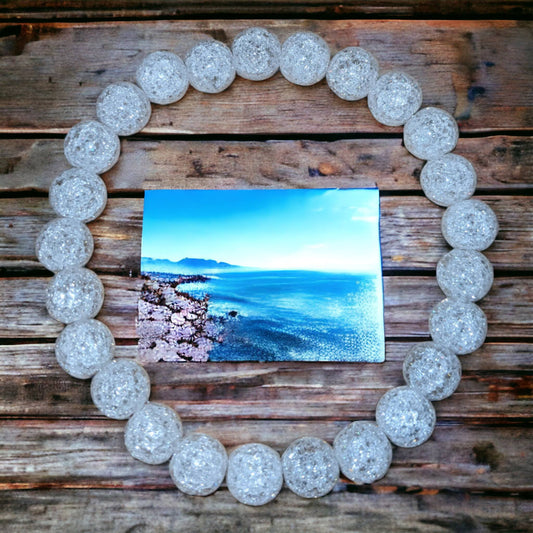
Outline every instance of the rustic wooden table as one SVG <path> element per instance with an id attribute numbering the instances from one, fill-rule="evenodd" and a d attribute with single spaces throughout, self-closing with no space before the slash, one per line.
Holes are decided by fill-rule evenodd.
<path id="1" fill-rule="evenodd" d="M 136 531 L 229 532 L 533 531 L 531 427 L 532 198 L 532 3 L 523 0 L 477 2 L 400 0 L 392 2 L 232 1 L 156 2 L 7 0 L 0 9 L 0 531 L 132 532 Z M 93 116 L 96 97 L 107 83 L 130 79 L 146 52 L 167 48 L 183 53 L 195 39 L 208 35 L 228 42 L 242 29 L 255 24 L 270 28 L 283 38 L 299 28 L 319 32 L 335 50 L 357 44 L 376 54 L 382 68 L 404 68 L 422 83 L 425 105 L 438 105 L 456 116 L 462 134 L 456 151 L 472 160 L 478 172 L 478 195 L 494 209 L 502 226 L 496 243 L 486 252 L 495 267 L 495 285 L 481 305 L 489 320 L 488 340 L 481 350 L 463 358 L 463 380 L 454 396 L 436 404 L 438 424 L 433 437 L 420 448 L 396 450 L 389 475 L 370 486 L 355 486 L 343 478 L 331 495 L 316 501 L 303 500 L 286 490 L 270 505 L 254 509 L 237 503 L 225 488 L 206 499 L 185 496 L 174 489 L 165 464 L 154 468 L 131 459 L 122 442 L 124 423 L 103 418 L 90 402 L 89 383 L 66 376 L 55 361 L 53 343 L 61 328 L 44 310 L 44 290 L 50 275 L 34 258 L 34 240 L 42 225 L 53 217 L 46 198 L 49 184 L 67 165 L 61 150 L 65 132 L 78 121 Z M 256 439 L 281 450 L 295 437 L 311 434 L 329 440 L 350 420 L 373 418 L 376 401 L 388 389 L 402 383 L 401 363 L 412 342 L 428 339 L 427 313 L 443 297 L 435 282 L 435 263 L 447 248 L 439 229 L 442 211 L 422 196 L 417 178 L 423 165 L 403 149 L 400 128 L 383 128 L 373 120 L 364 101 L 349 104 L 334 97 L 323 81 L 310 89 L 290 85 L 279 75 L 258 85 L 238 78 L 224 94 L 210 96 L 191 90 L 179 105 L 153 107 L 152 119 L 142 133 L 122 142 L 123 155 L 118 165 L 104 176 L 111 197 L 103 216 L 90 225 L 97 247 L 89 266 L 103 276 L 107 298 L 100 317 L 116 335 L 119 356 L 134 357 L 143 190 L 149 187 L 221 188 L 346 187 L 375 181 L 381 190 L 383 267 L 385 279 L 387 358 L 386 364 L 153 364 L 146 367 L 153 382 L 152 399 L 175 407 L 188 427 L 214 434 L 228 447 Z"/>

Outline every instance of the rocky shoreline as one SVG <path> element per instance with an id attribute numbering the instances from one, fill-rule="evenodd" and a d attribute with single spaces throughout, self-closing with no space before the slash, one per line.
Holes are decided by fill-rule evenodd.
<path id="1" fill-rule="evenodd" d="M 210 278 L 200 275 L 174 275 L 152 273 L 141 276 L 144 281 L 138 305 L 137 329 L 139 336 L 139 358 L 142 362 L 173 361 L 191 361 L 202 362 L 208 360 L 210 351 L 216 343 L 222 342 L 223 319 L 208 317 L 209 294 L 201 298 L 196 298 L 183 291 L 181 285 L 189 283 L 205 283 Z"/>

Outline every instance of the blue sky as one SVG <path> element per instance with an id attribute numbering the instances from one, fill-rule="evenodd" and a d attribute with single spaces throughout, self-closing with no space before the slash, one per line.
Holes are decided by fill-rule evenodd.
<path id="1" fill-rule="evenodd" d="M 288 190 L 151 190 L 145 191 L 142 249 L 142 256 L 177 261 L 185 257 L 212 259 L 237 265 L 273 270 L 313 270 L 330 272 L 377 273 L 381 267 L 379 243 L 379 189 L 292 189 Z"/>

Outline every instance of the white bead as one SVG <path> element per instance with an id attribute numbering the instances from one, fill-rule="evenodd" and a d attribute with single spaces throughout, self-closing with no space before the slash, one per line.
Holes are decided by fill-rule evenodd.
<path id="1" fill-rule="evenodd" d="M 78 220 L 67 218 L 58 218 L 51 221 L 44 226 L 38 235 L 36 242 L 36 254 L 39 261 L 49 270 L 53 272 L 57 272 L 66 268 L 79 267 L 84 266 L 92 256 L 94 245 L 92 236 L 86 225 Z"/>
<path id="2" fill-rule="evenodd" d="M 208 93 L 218 93 L 223 91 L 229 87 L 235 78 L 235 70 L 232 53 L 228 47 L 220 41 L 212 40 L 205 40 L 194 46 L 186 55 L 185 64 L 187 68 L 190 83 L 197 91 Z"/>
<path id="3" fill-rule="evenodd" d="M 222 483 L 226 474 L 228 461 L 227 453 L 223 445 L 217 440 L 207 435 L 199 433 L 192 433 L 179 440 L 177 449 L 170 462 L 170 474 L 177 487 L 184 493 L 195 496 L 206 496 L 216 491 Z"/>
<path id="4" fill-rule="evenodd" d="M 303 437 L 292 442 L 282 455 L 282 461 L 283 475 L 288 488 L 298 495 L 305 498 L 315 498 L 323 496 L 331 491 L 337 482 L 339 475 L 339 467 L 333 451 L 330 445 L 321 439 L 310 437 Z"/>
<path id="5" fill-rule="evenodd" d="M 229 456 L 227 476 L 227 485 L 230 492 L 238 501 L 245 504 L 255 506 L 263 505 L 273 500 L 281 489 L 283 482 L 282 468 L 280 456 L 276 451 L 265 445 L 257 443 L 241 445 L 233 451 Z"/>
<path id="6" fill-rule="evenodd" d="M 184 63 L 180 57 L 170 52 L 164 51 L 156 51 L 146 56 L 137 70 L 136 75 L 136 81 L 151 102 L 158 104 L 165 105 L 179 101 L 185 95 L 189 85 L 187 69 Z"/>
<path id="7" fill-rule="evenodd" d="M 354 101 L 361 99 L 367 96 L 371 88 L 375 83 L 378 77 L 379 68 L 378 63 L 372 54 L 360 47 L 348 47 L 338 52 L 330 61 L 326 76 L 328 84 L 331 90 L 339 97 L 345 100 Z"/>
<path id="8" fill-rule="evenodd" d="M 436 305 L 430 313 L 429 328 L 431 336 L 436 345 L 451 350 L 454 354 L 462 355 L 470 353 L 478 349 L 484 342 L 487 332 L 487 320 L 485 314 L 476 304 L 468 302 L 447 298 Z"/>
<path id="9" fill-rule="evenodd" d="M 60 322 L 69 323 L 83 319 L 92 318 L 97 315 L 102 306 L 104 298 L 104 288 L 98 276 L 93 272 L 85 268 L 77 267 L 63 270 L 57 273 L 48 284 L 47 291 L 46 307 L 49 315 Z"/>
<path id="10" fill-rule="evenodd" d="M 297 85 L 305 86 L 309 86 L 317 83 L 325 77 L 328 68 L 330 57 L 330 52 L 327 43 L 319 36 L 310 32 L 297 32 L 288 37 L 281 47 L 280 68 L 282 74 L 288 81 Z"/>
<path id="11" fill-rule="evenodd" d="M 64 142 L 64 152 L 67 160 L 72 166 L 82 168 L 99 174 L 105 172 L 115 165 L 118 160 L 120 153 L 120 141 L 118 136 L 114 132 L 104 125 L 94 120 L 80 122 L 69 130 Z"/>
<path id="12" fill-rule="evenodd" d="M 406 149 L 417 158 L 428 160 L 440 157 L 454 149 L 458 140 L 459 132 L 457 124 L 453 117 L 445 111 L 434 107 L 428 107 L 420 110 L 407 121 L 404 127 L 404 132 L 403 136 Z"/>
<path id="13" fill-rule="evenodd" d="M 456 203 L 447 208 L 442 218 L 442 232 L 445 239 L 453 248 L 468 249 L 478 251 L 482 251 L 489 247 L 494 241 L 497 235 L 499 228 L 496 216 L 492 210 L 485 202 L 475 199 L 468 199 Z"/>
<path id="14" fill-rule="evenodd" d="M 256 81 L 264 80 L 269 78 L 277 72 L 280 63 L 281 47 L 279 40 L 275 35 L 263 28 L 259 27 L 253 27 L 240 32 L 235 38 L 232 45 L 232 50 L 235 68 L 238 75 L 246 79 Z"/>
<path id="15" fill-rule="evenodd" d="M 94 405 L 108 418 L 123 420 L 128 418 L 143 407 L 148 400 L 150 393 L 150 381 L 148 375 L 141 365 L 130 359 L 114 359 L 95 374 L 91 382 L 91 395 Z"/>
<path id="16" fill-rule="evenodd" d="M 336 436 L 333 444 L 334 450 L 342 472 L 347 478 L 358 484 L 371 483 L 383 477 L 387 472 L 390 466 L 392 458 L 392 447 L 386 435 L 374 422 L 364 421 L 355 421 L 344 428 Z"/>
<path id="17" fill-rule="evenodd" d="M 72 218 L 85 222 L 91 221 L 95 219 L 101 214 L 105 207 L 107 200 L 107 190 L 104 182 L 96 173 L 80 168 L 71 168 L 55 178 L 50 187 L 49 192 L 49 201 L 51 206 L 57 214 L 63 217 Z"/>
<path id="18" fill-rule="evenodd" d="M 55 344 L 55 352 L 58 363 L 69 375 L 81 379 L 90 378 L 113 358 L 115 344 L 113 336 L 107 326 L 101 322 L 93 319 L 86 319 L 71 323 L 65 327 L 58 337 Z"/>
<path id="19" fill-rule="evenodd" d="M 457 356 L 447 349 L 438 347 L 432 342 L 423 342 L 415 345 L 406 356 L 403 366 L 403 374 L 406 384 L 432 401 L 437 401 L 451 396 L 459 384 L 461 377 L 461 365 Z"/>
<path id="20" fill-rule="evenodd" d="M 376 408 L 376 419 L 377 423 L 391 441 L 398 446 L 410 448 L 424 443 L 431 435 L 434 429 L 436 418 L 435 411 L 430 401 L 413 389 L 407 386 L 402 386 L 390 390 L 381 397 Z"/>
<path id="21" fill-rule="evenodd" d="M 132 83 L 128 82 L 118 82 L 107 86 L 100 94 L 97 99 L 96 106 L 96 111 L 98 119 L 118 135 L 126 136 L 136 133 L 143 129 L 150 119 L 151 113 L 150 101 L 144 92 L 138 87 Z"/>
<path id="22" fill-rule="evenodd" d="M 129 419 L 125 431 L 125 446 L 133 457 L 145 463 L 154 465 L 163 463 L 169 460 L 177 448 L 178 442 L 182 435 L 182 426 L 180 418 L 174 410 L 163 404 L 148 402 Z"/>
<path id="23" fill-rule="evenodd" d="M 404 124 L 412 115 L 418 111 L 422 103 L 422 91 L 417 81 L 412 77 L 404 72 L 396 70 L 388 72 L 379 77 L 375 84 L 371 87 L 368 96 L 368 105 L 369 109 L 376 120 L 381 123 L 388 126 L 399 126 Z"/>
<path id="24" fill-rule="evenodd" d="M 474 302 L 479 300 L 485 296 L 491 288 L 494 276 L 493 272 L 493 268 L 490 262 L 484 255 L 479 252 L 472 250 L 453 249 L 439 260 L 436 271 L 437 279 L 437 283 L 447 297 Z"/>
<path id="25" fill-rule="evenodd" d="M 452 153 L 450 153 L 438 158 L 427 162 L 423 167 L 420 178 L 420 182 L 425 195 L 433 202 L 438 205 L 446 207 L 456 202 L 470 198 L 476 189 L 477 177 L 475 170 L 471 163 L 463 157 Z"/>

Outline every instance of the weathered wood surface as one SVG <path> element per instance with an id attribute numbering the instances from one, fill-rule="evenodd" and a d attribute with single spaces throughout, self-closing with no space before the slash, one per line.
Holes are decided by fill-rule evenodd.
<path id="1" fill-rule="evenodd" d="M 531 22 L 403 20 L 285 21 L 204 20 L 103 23 L 7 23 L 0 28 L 0 269 L 9 277 L 0 278 L 0 529 L 4 531 L 214 531 L 227 532 L 350 531 L 528 531 L 532 530 L 531 378 L 533 278 L 527 274 L 532 264 L 532 189 Z M 357 487 L 342 480 L 332 495 L 317 501 L 301 500 L 285 489 L 273 504 L 258 509 L 238 505 L 224 488 L 209 499 L 189 498 L 173 489 L 165 467 L 148 467 L 129 458 L 122 444 L 123 423 L 102 418 L 90 401 L 89 382 L 72 379 L 56 365 L 52 341 L 61 329 L 44 311 L 44 291 L 48 278 L 32 256 L 35 235 L 52 214 L 43 196 L 53 178 L 67 167 L 59 136 L 77 121 L 93 115 L 96 96 L 107 83 L 130 78 L 143 54 L 159 48 L 177 48 L 180 53 L 205 34 L 228 41 L 241 29 L 257 23 L 270 27 L 282 37 L 302 27 L 322 33 L 334 50 L 358 43 L 376 54 L 383 68 L 398 66 L 415 75 L 422 82 L 426 103 L 442 106 L 457 116 L 463 134 L 456 151 L 470 159 L 478 170 L 478 193 L 495 209 L 502 227 L 497 242 L 486 253 L 497 269 L 495 286 L 481 304 L 489 319 L 489 340 L 478 352 L 462 358 L 463 378 L 456 395 L 436 404 L 439 425 L 431 439 L 421 448 L 396 450 L 389 476 L 371 486 Z M 422 197 L 417 178 L 423 164 L 404 150 L 399 129 L 383 128 L 373 121 L 364 102 L 349 104 L 333 97 L 323 82 L 312 88 L 293 87 L 279 76 L 260 85 L 238 79 L 228 92 L 210 97 L 191 90 L 181 103 L 165 108 L 156 105 L 149 127 L 133 139 L 123 141 L 121 162 L 104 177 L 112 194 L 104 216 L 92 225 L 97 251 L 89 266 L 103 275 L 107 297 L 101 317 L 119 340 L 118 357 L 135 357 L 135 319 L 139 280 L 127 276 L 138 273 L 143 187 L 225 188 L 352 187 L 376 182 L 382 192 L 382 242 L 385 271 L 387 362 L 383 364 L 223 363 L 146 365 L 153 382 L 152 397 L 176 408 L 189 428 L 213 433 L 229 447 L 256 439 L 281 450 L 295 437 L 311 434 L 329 440 L 351 419 L 372 419 L 376 402 L 385 390 L 402 383 L 401 364 L 412 343 L 427 338 L 427 313 L 443 297 L 434 280 L 435 263 L 447 248 L 438 228 L 442 211 Z M 79 9 L 76 2 L 3 2 L 1 20 L 23 19 L 162 16 L 186 13 L 239 15 L 273 13 L 447 16 L 509 14 L 531 12 L 530 2 L 427 2 L 337 3 L 290 0 L 286 2 L 182 2 L 178 4 L 92 0 Z"/>
<path id="2" fill-rule="evenodd" d="M 436 492 L 412 487 L 403 492 L 384 487 L 383 492 L 375 493 L 344 491 L 335 492 L 326 498 L 310 502 L 284 490 L 274 504 L 256 508 L 236 505 L 228 491 L 223 490 L 208 498 L 189 497 L 166 490 L 38 490 L 23 490 L 1 493 L 0 498 L 3 508 L 0 524 L 6 526 L 9 533 L 25 533 L 29 530 L 54 531 L 60 530 L 79 533 L 108 532 L 114 531 L 137 533 L 165 532 L 192 533 L 245 533 L 315 532 L 362 533 L 375 533 L 379 531 L 393 531 L 399 533 L 424 533 L 501 531 L 519 533 L 531 532 L 531 516 L 533 505 L 526 499 L 453 491 Z"/>
<path id="3" fill-rule="evenodd" d="M 36 19 L 52 20 L 58 18 L 82 19 L 103 18 L 119 19 L 123 17 L 132 18 L 201 16 L 205 17 L 228 16 L 238 17 L 247 16 L 299 16 L 306 17 L 329 16 L 337 18 L 345 16 L 388 17 L 405 17 L 470 18 L 485 17 L 517 19 L 533 15 L 533 9 L 529 0 L 485 0 L 476 2 L 460 0 L 392 0 L 377 2 L 370 0 L 350 0 L 340 3 L 334 0 L 319 1 L 313 0 L 272 0 L 268 2 L 261 0 L 182 0 L 178 2 L 170 0 L 93 0 L 81 2 L 77 0 L 4 0 L 0 8 L 0 19 Z"/>
<path id="4" fill-rule="evenodd" d="M 423 89 L 425 105 L 437 105 L 454 114 L 463 132 L 481 132 L 503 130 L 526 130 L 531 127 L 531 62 L 530 47 L 533 24 L 529 22 L 505 21 L 373 21 L 274 21 L 252 21 L 272 29 L 283 39 L 294 31 L 305 29 L 318 32 L 329 42 L 333 52 L 350 45 L 360 45 L 374 53 L 383 69 L 403 68 L 419 80 Z M 144 54 L 160 49 L 172 49 L 183 55 L 194 42 L 209 36 L 230 42 L 238 32 L 253 23 L 245 20 L 206 20 L 200 21 L 111 22 L 80 24 L 50 23 L 0 25 L 0 107 L 2 111 L 0 133 L 43 132 L 63 133 L 79 120 L 93 117 L 96 98 L 106 84 L 132 78 Z M 378 133 L 402 130 L 380 126 L 372 117 L 364 100 L 353 103 L 340 100 L 328 88 L 324 80 L 314 87 L 299 87 L 289 83 L 278 73 L 270 80 L 259 84 L 238 78 L 226 92 L 210 96 L 192 90 L 175 106 L 153 106 L 153 115 L 143 134 L 269 134 L 339 134 Z"/>
<path id="5" fill-rule="evenodd" d="M 255 419 L 265 420 L 264 431 L 269 432 L 268 420 L 299 420 L 298 432 L 305 428 L 305 421 L 322 420 L 342 421 L 357 418 L 372 418 L 377 400 L 388 389 L 402 384 L 401 367 L 410 342 L 387 342 L 387 362 L 381 365 L 289 362 L 263 364 L 257 363 L 154 363 L 145 366 L 152 379 L 152 399 L 172 405 L 188 423 L 232 420 L 244 425 Z M 530 347 L 527 343 L 488 342 L 474 354 L 462 357 L 463 377 L 457 392 L 451 397 L 435 404 L 440 423 L 491 424 L 496 420 L 502 425 L 525 423 L 530 416 L 533 402 L 532 385 L 528 370 L 531 366 Z M 104 418 L 91 403 L 88 381 L 74 379 L 65 374 L 55 360 L 53 344 L 23 344 L 0 347 L 0 416 L 14 418 Z M 136 357 L 136 346 L 129 345 L 116 348 L 118 357 Z M 267 441 L 274 442 L 281 438 L 291 438 L 273 428 Z"/>
<path id="6" fill-rule="evenodd" d="M 422 197 L 382 197 L 381 202 L 381 241 L 384 270 L 422 268 L 434 271 L 437 260 L 450 248 L 441 235 L 441 218 L 444 210 Z M 137 275 L 140 267 L 143 199 L 139 198 L 116 199 L 111 198 L 102 217 L 89 225 L 95 239 L 95 252 L 88 266 L 99 272 Z M 0 215 L 0 270 L 22 273 L 26 270 L 45 270 L 35 257 L 35 238 L 45 223 L 55 217 L 46 198 L 9 198 L 3 200 Z M 497 269 L 519 270 L 533 264 L 533 198 L 518 196 L 478 196 L 491 206 L 500 219 L 500 229 L 497 240 L 485 253 Z M 120 248 L 113 245 L 120 241 Z"/>
<path id="7" fill-rule="evenodd" d="M 122 153 L 119 163 L 104 175 L 109 193 L 140 192 L 147 189 L 182 188 L 200 189 L 207 188 L 245 188 L 356 187 L 376 184 L 381 191 L 421 191 L 418 178 L 424 163 L 411 156 L 405 149 L 400 138 L 381 138 L 328 141 L 296 140 L 266 141 L 166 141 L 122 140 Z M 455 152 L 469 159 L 478 171 L 478 193 L 499 191 L 520 192 L 533 189 L 533 138 L 503 135 L 479 138 L 461 138 Z M 68 167 L 63 151 L 63 139 L 0 139 L 0 189 L 0 193 L 18 192 L 47 192 L 52 180 Z"/>
<path id="8" fill-rule="evenodd" d="M 0 338 L 30 337 L 35 338 L 55 338 L 62 329 L 62 325 L 47 315 L 45 307 L 46 288 L 49 278 L 37 277 L 3 279 L 0 288 L 0 300 L 4 302 L 0 310 Z M 385 332 L 387 337 L 410 337 L 414 339 L 428 336 L 428 312 L 444 297 L 433 277 L 411 276 L 384 277 L 385 309 Z M 487 316 L 490 338 L 516 338 L 533 337 L 533 325 L 530 312 L 533 298 L 533 276 L 501 277 L 496 279 L 490 293 L 480 303 Z M 102 280 L 106 289 L 106 298 L 99 316 L 111 327 L 118 338 L 136 338 L 135 325 L 139 293 L 142 281 L 137 278 L 120 277 L 111 275 L 102 275 Z"/>

